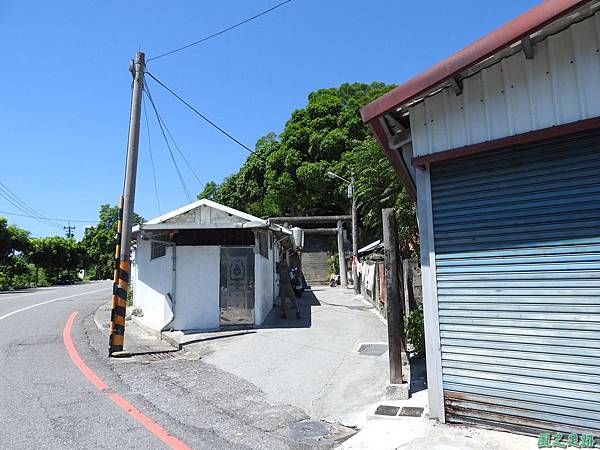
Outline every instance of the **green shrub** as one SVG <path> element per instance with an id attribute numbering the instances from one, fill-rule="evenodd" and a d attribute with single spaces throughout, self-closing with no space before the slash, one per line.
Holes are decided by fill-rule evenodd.
<path id="1" fill-rule="evenodd" d="M 332 254 L 334 255 L 329 256 L 327 261 L 328 265 L 328 275 L 332 275 L 339 274 L 339 262 L 338 255 L 336 254 Z"/>
<path id="2" fill-rule="evenodd" d="M 413 347 L 416 354 L 421 355 L 425 354 L 424 322 L 422 305 L 419 305 L 418 308 L 412 310 L 405 318 L 405 331 L 407 340 Z"/>

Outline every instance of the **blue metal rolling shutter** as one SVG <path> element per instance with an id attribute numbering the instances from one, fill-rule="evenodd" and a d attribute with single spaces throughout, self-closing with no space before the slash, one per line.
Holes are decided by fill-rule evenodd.
<path id="1" fill-rule="evenodd" d="M 431 166 L 431 177 L 444 394 L 447 420 L 452 422 L 477 423 L 533 433 L 543 430 L 559 430 L 569 432 L 600 431 L 600 134 L 589 134 L 467 157 Z"/>

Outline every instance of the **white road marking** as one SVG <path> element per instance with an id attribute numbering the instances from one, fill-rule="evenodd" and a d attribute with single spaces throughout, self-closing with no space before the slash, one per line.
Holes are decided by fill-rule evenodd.
<path id="1" fill-rule="evenodd" d="M 58 301 L 65 300 L 71 298 L 80 296 L 94 293 L 107 290 L 111 290 L 113 288 L 104 288 L 95 290 L 81 293 L 59 298 L 35 304 L 22 308 L 15 310 L 0 317 L 0 321 L 5 319 L 16 314 L 33 308 L 51 303 Z"/>
<path id="2" fill-rule="evenodd" d="M 20 298 L 24 297 L 38 294 L 42 292 L 51 291 L 56 289 L 46 288 L 40 288 L 40 289 L 30 293 L 8 294 L 9 295 L 5 294 L 0 295 L 0 300 L 20 299 Z"/>

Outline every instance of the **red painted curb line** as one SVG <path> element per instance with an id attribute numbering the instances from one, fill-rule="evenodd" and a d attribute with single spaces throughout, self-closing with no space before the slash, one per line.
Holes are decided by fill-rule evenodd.
<path id="1" fill-rule="evenodd" d="M 108 385 L 102 380 L 87 366 L 78 353 L 72 340 L 71 333 L 74 321 L 79 311 L 74 311 L 69 317 L 63 331 L 63 340 L 67 351 L 73 363 L 91 383 L 99 389 L 103 393 L 107 394 L 108 398 L 172 449 L 179 450 L 191 450 L 189 447 L 177 438 L 171 435 L 163 428 L 118 394 L 112 392 L 108 392 Z"/>

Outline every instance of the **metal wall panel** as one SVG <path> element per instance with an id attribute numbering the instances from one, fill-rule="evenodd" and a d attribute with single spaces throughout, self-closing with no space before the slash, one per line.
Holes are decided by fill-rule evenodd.
<path id="1" fill-rule="evenodd" d="M 431 166 L 431 183 L 437 293 L 444 395 L 447 421 L 485 424 L 528 432 L 555 430 L 570 432 L 600 431 L 600 131 L 519 148 L 475 155 Z"/>
<path id="2" fill-rule="evenodd" d="M 415 156 L 420 156 L 571 122 L 588 118 L 600 116 L 600 22 L 600 11 L 594 15 L 536 44 L 534 48 L 534 59 L 528 60 L 519 52 L 463 80 L 463 94 L 457 96 L 452 88 L 447 88 L 427 98 L 410 108 L 411 129 Z"/>

